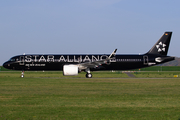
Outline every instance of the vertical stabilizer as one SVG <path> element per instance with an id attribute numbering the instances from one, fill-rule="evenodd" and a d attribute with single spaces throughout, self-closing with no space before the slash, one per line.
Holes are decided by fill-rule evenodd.
<path id="1" fill-rule="evenodd" d="M 172 32 L 165 32 L 155 45 L 151 48 L 147 54 L 154 54 L 165 55 L 166 56 L 167 55 L 170 42 L 171 38 Z"/>

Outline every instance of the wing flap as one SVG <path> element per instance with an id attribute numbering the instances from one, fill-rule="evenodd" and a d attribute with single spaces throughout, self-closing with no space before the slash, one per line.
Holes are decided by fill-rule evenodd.
<path id="1" fill-rule="evenodd" d="M 92 62 L 90 62 L 82 63 L 78 64 L 79 68 L 79 70 L 84 70 L 88 68 L 96 68 L 101 65 L 106 64 L 112 59 L 114 58 L 116 53 L 117 49 L 115 49 L 108 58 L 105 59 Z"/>

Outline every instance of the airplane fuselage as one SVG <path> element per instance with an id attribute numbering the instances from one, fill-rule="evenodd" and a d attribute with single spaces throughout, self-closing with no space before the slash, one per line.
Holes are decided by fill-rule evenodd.
<path id="1" fill-rule="evenodd" d="M 4 67 L 8 69 L 17 70 L 22 70 L 22 77 L 24 77 L 24 71 L 31 70 L 36 70 L 34 71 L 43 70 L 61 70 L 63 71 L 63 75 L 78 75 L 79 72 L 83 71 L 87 72 L 86 77 L 91 79 L 92 75 L 89 71 L 108 70 L 128 70 L 141 68 L 156 65 L 170 61 L 176 59 L 173 57 L 167 56 L 167 54 L 171 38 L 172 32 L 165 32 L 163 35 L 156 43 L 146 54 L 140 55 L 116 55 L 117 48 L 110 55 L 104 54 L 91 54 L 86 55 L 86 54 L 82 55 L 78 54 L 74 55 L 42 55 L 36 55 L 38 54 L 30 55 L 20 55 L 13 57 L 8 61 L 3 64 Z"/>
<path id="2" fill-rule="evenodd" d="M 16 70 L 30 70 L 28 71 L 35 70 L 63 70 L 63 66 L 65 65 L 72 64 L 76 64 L 88 62 L 93 62 L 101 60 L 108 58 L 109 55 L 105 54 L 97 55 L 99 54 L 89 55 L 80 55 L 76 54 L 78 55 L 22 55 L 16 56 L 11 58 L 8 62 L 4 63 L 4 67 L 9 69 Z M 152 66 L 155 65 L 169 61 L 174 60 L 174 57 L 163 56 L 153 55 L 149 55 L 143 54 L 145 55 L 117 55 L 112 59 L 108 61 L 107 62 L 107 63 L 92 68 L 89 69 L 93 71 L 100 70 L 126 70 L 135 69 Z M 165 58 L 167 59 L 162 59 Z"/>

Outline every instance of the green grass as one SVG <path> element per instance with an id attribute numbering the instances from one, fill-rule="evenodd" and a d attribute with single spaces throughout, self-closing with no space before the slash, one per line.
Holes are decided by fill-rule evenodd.
<path id="1" fill-rule="evenodd" d="M 114 75 L 124 75 L 123 73 L 119 73 L 115 72 L 111 74 L 102 72 L 94 72 L 93 74 L 95 78 L 89 79 L 84 78 L 84 74 L 80 74 L 80 76 L 73 78 L 71 75 L 70 77 L 62 76 L 60 72 L 25 72 L 25 78 L 20 78 L 20 72 L 0 72 L 0 119 L 15 119 L 19 120 L 24 119 L 34 120 L 45 119 L 51 120 L 58 119 L 62 120 L 77 119 L 85 119 L 89 120 L 94 119 L 101 120 L 118 119 L 125 120 L 130 119 L 141 120 L 176 120 L 180 119 L 180 88 L 179 90 L 180 82 L 179 78 L 159 78 L 154 79 L 150 78 L 137 78 L 133 79 L 129 78 L 110 78 Z M 105 73 L 107 78 L 109 79 L 105 79 Z"/>
<path id="2" fill-rule="evenodd" d="M 180 72 L 175 72 L 177 71 L 173 72 L 169 71 L 163 72 L 154 72 L 150 71 L 152 72 L 136 72 L 132 73 L 137 77 L 140 78 L 172 78 L 175 76 L 173 75 L 178 75 L 179 78 L 180 76 Z"/>
<path id="3" fill-rule="evenodd" d="M 2 66 L 0 66 L 0 71 L 12 71 L 8 69 L 7 69 Z"/>
<path id="4" fill-rule="evenodd" d="M 150 67 L 144 68 L 140 68 L 140 71 L 160 71 L 158 72 L 163 71 L 180 71 L 180 66 L 152 66 Z M 134 71 L 139 71 L 139 69 L 135 69 Z"/>

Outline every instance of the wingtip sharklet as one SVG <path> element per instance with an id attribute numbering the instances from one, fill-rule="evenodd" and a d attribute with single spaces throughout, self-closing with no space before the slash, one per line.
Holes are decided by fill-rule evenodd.
<path id="1" fill-rule="evenodd" d="M 115 49 L 111 54 L 109 57 L 109 59 L 115 56 L 117 49 Z"/>
<path id="2" fill-rule="evenodd" d="M 117 49 L 116 50 L 115 48 L 114 53 L 116 53 Z"/>

